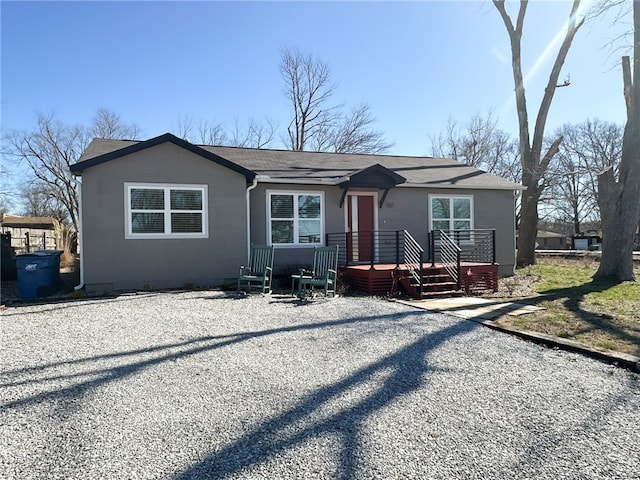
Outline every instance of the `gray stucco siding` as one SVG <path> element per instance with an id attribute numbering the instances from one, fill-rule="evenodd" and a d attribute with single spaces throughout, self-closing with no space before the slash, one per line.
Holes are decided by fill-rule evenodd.
<path id="1" fill-rule="evenodd" d="M 338 187 L 313 185 L 303 185 L 260 183 L 250 192 L 251 216 L 251 242 L 255 244 L 266 244 L 270 242 L 267 236 L 267 191 L 289 192 L 293 193 L 300 192 L 322 192 L 324 200 L 323 227 L 323 234 L 344 231 L 344 212 L 339 206 L 340 197 L 343 191 Z M 274 257 L 274 274 L 285 274 L 296 270 L 302 266 L 310 266 L 313 261 L 313 246 L 296 247 L 292 246 L 276 246 Z"/>
<path id="2" fill-rule="evenodd" d="M 246 180 L 244 176 L 170 143 L 165 143 L 86 169 L 82 178 L 82 204 L 84 214 L 82 227 L 85 283 L 89 292 L 96 291 L 182 287 L 187 284 L 214 286 L 222 284 L 225 279 L 237 276 L 238 267 L 246 261 Z M 125 183 L 140 183 L 207 186 L 207 202 L 208 238 L 167 238 L 157 239 L 125 238 Z"/>
<path id="3" fill-rule="evenodd" d="M 392 230 L 399 229 L 405 229 L 427 250 L 428 235 L 430 226 L 429 196 L 471 196 L 473 200 L 473 229 L 496 229 L 496 261 L 499 265 L 499 276 L 513 276 L 515 260 L 515 236 L 514 195 L 512 190 L 498 190 L 434 189 L 426 189 L 410 187 L 398 187 L 395 198 L 389 194 L 383 208 L 380 212 L 388 220 L 385 226 L 390 224 Z"/>
<path id="4" fill-rule="evenodd" d="M 513 191 L 507 190 L 478 190 L 474 195 L 474 203 L 475 229 L 496 229 L 496 261 L 499 265 L 499 273 L 501 277 L 514 275 L 516 246 L 515 239 L 515 199 Z"/>
<path id="5" fill-rule="evenodd" d="M 376 203 L 378 231 L 407 230 L 427 251 L 428 235 L 430 226 L 429 195 L 469 196 L 473 198 L 473 212 L 474 229 L 496 229 L 496 253 L 500 276 L 508 276 L 513 274 L 515 258 L 515 237 L 514 198 L 512 190 L 487 190 L 433 189 L 410 187 L 397 187 L 390 190 L 381 209 Z M 315 185 L 301 186 L 286 184 L 271 184 L 265 183 L 257 186 L 251 193 L 251 243 L 267 244 L 267 191 L 313 192 L 318 191 L 324 192 L 324 233 L 345 232 L 345 207 L 339 206 L 342 189 L 336 186 L 321 186 Z M 274 270 L 276 274 L 287 273 L 302 265 L 310 265 L 313 258 L 313 247 L 276 246 Z M 358 192 L 376 192 L 376 202 L 382 198 L 382 191 L 375 189 L 359 189 Z"/>

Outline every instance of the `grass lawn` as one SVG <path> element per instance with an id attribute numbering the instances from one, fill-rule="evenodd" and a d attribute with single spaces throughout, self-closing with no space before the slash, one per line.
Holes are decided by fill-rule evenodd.
<path id="1" fill-rule="evenodd" d="M 640 357 L 640 268 L 636 268 L 637 282 L 627 282 L 616 285 L 590 282 L 597 268 L 597 263 L 591 259 L 566 260 L 541 258 L 537 265 L 518 270 L 514 280 L 518 283 L 529 283 L 530 291 L 524 295 L 520 292 L 515 292 L 515 296 L 508 297 L 512 301 L 516 299 L 522 303 L 544 307 L 542 311 L 517 317 L 505 316 L 497 319 L 497 323 L 521 330 L 528 330 L 571 339 L 587 345 L 632 354 Z"/>

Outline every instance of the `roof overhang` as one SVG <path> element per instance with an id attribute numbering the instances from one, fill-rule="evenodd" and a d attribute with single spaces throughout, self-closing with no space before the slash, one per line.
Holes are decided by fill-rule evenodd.
<path id="1" fill-rule="evenodd" d="M 355 172 L 346 177 L 342 177 L 337 184 L 342 188 L 371 188 L 388 189 L 406 182 L 406 178 L 379 164 L 375 164 Z"/>
<path id="2" fill-rule="evenodd" d="M 379 164 L 375 164 L 357 171 L 346 177 L 339 179 L 336 183 L 343 191 L 340 201 L 340 207 L 342 208 L 346 196 L 349 189 L 372 188 L 380 189 L 384 191 L 379 202 L 379 208 L 381 208 L 390 189 L 406 182 L 406 178 Z"/>
<path id="3" fill-rule="evenodd" d="M 8 215 L 4 215 L 0 221 L 0 226 L 11 228 L 21 228 L 44 229 L 49 230 L 54 229 L 58 221 L 51 217 L 24 217 Z"/>
<path id="4" fill-rule="evenodd" d="M 443 183 L 408 183 L 397 186 L 401 188 L 414 188 L 445 189 L 470 190 L 497 190 L 520 191 L 526 190 L 528 188 L 518 185 L 497 186 L 495 185 L 477 185 L 472 186 Z"/>

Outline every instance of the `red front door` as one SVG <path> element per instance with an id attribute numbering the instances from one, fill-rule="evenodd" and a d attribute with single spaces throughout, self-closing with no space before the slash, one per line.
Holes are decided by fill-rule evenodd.
<path id="1" fill-rule="evenodd" d="M 373 253 L 372 244 L 374 228 L 374 197 L 370 195 L 347 195 L 347 231 L 352 233 L 348 247 L 350 260 L 355 262 L 362 261 L 371 261 Z"/>

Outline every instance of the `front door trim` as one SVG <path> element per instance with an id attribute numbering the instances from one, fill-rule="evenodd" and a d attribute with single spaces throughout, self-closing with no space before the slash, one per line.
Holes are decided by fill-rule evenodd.
<path id="1" fill-rule="evenodd" d="M 373 197 L 373 206 L 378 205 L 378 192 L 354 191 L 349 191 L 348 196 L 369 196 Z M 344 220 L 345 232 L 349 232 L 349 209 L 345 207 L 344 212 Z M 373 211 L 374 231 L 378 231 L 378 209 L 374 208 Z"/>

